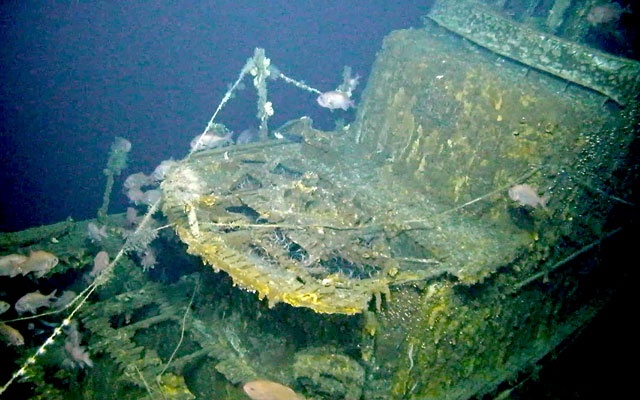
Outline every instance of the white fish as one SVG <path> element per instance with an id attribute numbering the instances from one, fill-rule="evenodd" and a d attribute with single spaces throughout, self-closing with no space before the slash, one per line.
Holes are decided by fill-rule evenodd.
<path id="1" fill-rule="evenodd" d="M 101 274 L 108 267 L 110 262 L 108 253 L 105 251 L 99 251 L 94 259 L 93 267 L 89 275 L 91 277 L 95 277 Z"/>
<path id="2" fill-rule="evenodd" d="M 327 108 L 331 110 L 338 109 L 347 110 L 355 105 L 354 101 L 350 99 L 348 93 L 337 91 L 331 91 L 320 94 L 317 99 L 317 103 L 322 107 Z"/>
<path id="3" fill-rule="evenodd" d="M 38 308 L 45 307 L 50 307 L 56 301 L 55 296 L 56 290 L 54 290 L 48 295 L 43 295 L 38 291 L 26 294 L 17 301 L 14 306 L 15 310 L 20 314 L 27 312 L 34 314 L 36 313 Z"/>
<path id="4" fill-rule="evenodd" d="M 26 256 L 18 254 L 11 254 L 0 257 L 0 276 L 5 276 L 14 277 L 22 273 L 20 266 L 23 263 L 27 260 Z"/>
<path id="5" fill-rule="evenodd" d="M 511 199 L 523 205 L 530 206 L 535 208 L 540 206 L 541 208 L 545 208 L 547 203 L 549 199 L 548 195 L 543 196 L 539 196 L 536 189 L 531 186 L 527 184 L 519 184 L 512 187 L 508 190 L 508 194 Z"/>
<path id="6" fill-rule="evenodd" d="M 63 365 L 69 367 L 82 369 L 86 366 L 93 367 L 93 363 L 89 353 L 85 347 L 81 345 L 81 335 L 77 327 L 77 323 L 73 322 L 65 330 L 67 335 L 64 347 L 68 357 L 63 361 Z"/>
<path id="7" fill-rule="evenodd" d="M 143 271 L 147 271 L 154 268 L 157 263 L 157 260 L 155 252 L 152 247 L 147 247 L 143 252 L 139 252 L 138 254 L 140 258 L 140 263 L 143 268 Z"/>
<path id="8" fill-rule="evenodd" d="M 235 141 L 235 143 L 239 145 L 251 143 L 259 141 L 259 131 L 255 128 L 248 128 L 239 133 Z"/>
<path id="9" fill-rule="evenodd" d="M 149 206 L 150 206 L 161 200 L 162 196 L 162 192 L 160 190 L 156 189 L 152 189 L 145 192 L 144 192 L 140 200 L 140 202 Z"/>
<path id="10" fill-rule="evenodd" d="M 150 177 L 156 182 L 160 182 L 164 180 L 168 173 L 171 169 L 178 165 L 178 163 L 172 159 L 167 159 L 169 160 L 164 160 L 156 167 Z"/>
<path id="11" fill-rule="evenodd" d="M 90 354 L 85 347 L 73 342 L 67 341 L 66 340 L 64 348 L 68 356 L 68 358 L 63 361 L 63 365 L 68 366 L 72 368 L 77 368 L 84 369 L 84 366 L 93 367 L 93 362 L 90 358 Z"/>
<path id="12" fill-rule="evenodd" d="M 58 264 L 58 258 L 54 254 L 44 251 L 39 250 L 37 251 L 33 251 L 25 261 L 18 265 L 23 276 L 31 272 L 34 272 L 35 276 L 39 278 L 43 276 Z"/>
<path id="13" fill-rule="evenodd" d="M 74 292 L 70 290 L 66 290 L 56 299 L 55 304 L 56 309 L 62 309 L 68 305 L 74 300 L 77 298 L 77 294 Z M 53 325 L 54 327 L 58 325 Z"/>
<path id="14" fill-rule="evenodd" d="M 604 4 L 592 7 L 588 13 L 586 19 L 590 25 L 594 26 L 618 23 L 624 13 L 632 13 L 629 5 L 624 8 L 618 3 L 612 2 L 608 4 Z"/>
<path id="15" fill-rule="evenodd" d="M 139 188 L 132 188 L 127 190 L 125 194 L 130 201 L 131 202 L 137 205 L 143 202 L 144 196 L 144 192 Z"/>
<path id="16" fill-rule="evenodd" d="M 227 133 L 225 136 L 220 136 L 212 132 L 208 132 L 203 135 L 199 135 L 192 139 L 190 145 L 191 151 L 197 151 L 216 148 L 221 147 L 228 145 L 232 143 L 232 132 Z"/>
<path id="17" fill-rule="evenodd" d="M 149 186 L 149 185 L 153 184 L 153 178 L 141 172 L 140 172 L 129 175 L 125 180 L 123 186 L 127 189 L 139 189 L 145 186 Z"/>
<path id="18" fill-rule="evenodd" d="M 89 239 L 93 242 L 101 242 L 103 238 L 107 238 L 108 234 L 106 230 L 106 226 L 99 227 L 96 223 L 90 222 L 87 226 L 87 235 Z"/>
<path id="19" fill-rule="evenodd" d="M 132 228 L 137 226 L 141 220 L 142 218 L 138 217 L 137 211 L 136 209 L 132 207 L 128 207 L 126 211 L 126 216 L 125 218 L 127 225 L 128 228 Z"/>

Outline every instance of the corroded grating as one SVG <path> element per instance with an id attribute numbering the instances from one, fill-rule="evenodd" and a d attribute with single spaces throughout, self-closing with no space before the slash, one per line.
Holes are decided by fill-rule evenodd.
<path id="1" fill-rule="evenodd" d="M 513 240 L 514 230 L 495 229 L 470 219 L 444 213 L 424 195 L 385 174 L 384 170 L 346 141 L 312 129 L 301 123 L 296 133 L 304 139 L 291 142 L 277 140 L 244 147 L 238 146 L 197 153 L 174 169 L 163 183 L 163 210 L 190 252 L 201 257 L 216 270 L 223 270 L 233 278 L 235 284 L 247 290 L 256 291 L 272 305 L 278 302 L 310 308 L 318 312 L 354 314 L 365 310 L 373 296 L 378 307 L 383 293 L 388 295 L 390 286 L 425 280 L 448 273 L 469 284 L 477 281 L 514 258 L 525 241 Z M 504 245 L 503 235 L 511 235 L 510 247 Z"/>
<path id="2" fill-rule="evenodd" d="M 238 354 L 238 340 L 233 333 L 237 318 L 220 319 L 216 316 L 208 315 L 207 323 L 192 314 L 186 320 L 183 315 L 188 307 L 189 292 L 197 288 L 197 274 L 186 277 L 172 285 L 149 282 L 140 289 L 122 293 L 112 298 L 93 304 L 83 309 L 82 315 L 83 327 L 92 332 L 91 349 L 93 354 L 104 353 L 113 359 L 122 373 L 120 379 L 144 389 L 148 383 L 157 381 L 160 376 L 169 377 L 173 391 L 184 393 L 183 397 L 176 396 L 171 398 L 192 398 L 182 378 L 168 373 L 173 371 L 179 373 L 188 365 L 192 365 L 203 357 L 207 357 L 215 363 L 216 370 L 224 375 L 230 382 L 239 383 L 254 379 L 257 375 L 242 354 Z M 195 350 L 186 353 L 182 352 L 168 364 L 168 360 L 160 356 L 154 347 L 138 343 L 137 335 L 144 335 L 147 330 L 156 328 L 164 332 L 163 324 L 168 322 L 180 327 L 184 323 L 184 328 L 189 340 L 195 343 Z M 179 343 L 176 336 L 175 345 Z"/>

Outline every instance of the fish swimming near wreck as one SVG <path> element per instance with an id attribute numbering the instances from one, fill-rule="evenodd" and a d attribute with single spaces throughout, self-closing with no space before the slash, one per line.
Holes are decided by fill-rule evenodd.
<path id="1" fill-rule="evenodd" d="M 22 346 L 25 342 L 23 337 L 21 333 L 16 329 L 4 323 L 0 323 L 0 339 L 10 345 L 17 346 Z"/>
<path id="2" fill-rule="evenodd" d="M 5 276 L 14 277 L 18 275 L 26 275 L 33 272 L 36 277 L 40 278 L 46 274 L 57 265 L 59 260 L 54 254 L 42 250 L 38 250 L 30 253 L 28 257 L 18 254 L 12 254 L 4 256 L 0 258 L 0 276 Z"/>
<path id="3" fill-rule="evenodd" d="M 546 205 L 549 199 L 548 195 L 543 196 L 539 196 L 537 190 L 530 185 L 526 184 L 519 184 L 515 185 L 508 190 L 508 194 L 511 199 L 519 203 L 524 206 L 529 206 L 535 208 L 539 207 L 546 208 Z"/>
<path id="4" fill-rule="evenodd" d="M 10 306 L 10 304 L 4 301 L 0 301 L 0 314 L 4 314 L 5 312 L 9 310 Z"/>
<path id="5" fill-rule="evenodd" d="M 45 251 L 40 250 L 31 252 L 26 261 L 19 265 L 23 275 L 33 272 L 36 277 L 40 278 L 46 274 L 59 263 L 59 259 L 53 254 Z"/>
<path id="6" fill-rule="evenodd" d="M 39 291 L 29 293 L 23 296 L 15 303 L 14 307 L 17 313 L 21 315 L 26 312 L 30 313 L 35 314 L 39 308 L 45 307 L 50 308 L 56 301 L 55 294 L 57 290 L 53 290 L 50 294 L 46 295 L 41 294 Z"/>
<path id="7" fill-rule="evenodd" d="M 239 145 L 252 143 L 260 141 L 260 133 L 258 129 L 251 127 L 240 132 L 235 139 L 235 144 Z"/>
<path id="8" fill-rule="evenodd" d="M 207 133 L 194 137 L 190 143 L 191 151 L 198 151 L 212 149 L 220 147 L 226 146 L 232 143 L 232 139 L 233 133 L 231 132 L 226 133 L 223 137 L 214 132 L 207 132 Z"/>
<path id="9" fill-rule="evenodd" d="M 347 110 L 351 107 L 355 106 L 354 101 L 350 97 L 348 93 L 336 90 L 332 91 L 326 92 L 320 94 L 317 99 L 317 103 L 322 107 L 327 108 L 331 110 L 338 109 Z"/>
<path id="10" fill-rule="evenodd" d="M 99 251 L 94 259 L 93 267 L 89 274 L 90 278 L 94 278 L 99 275 L 105 270 L 109 267 L 109 254 L 105 251 Z"/>
<path id="11" fill-rule="evenodd" d="M 10 254 L 0 257 L 0 276 L 5 276 L 14 277 L 21 274 L 22 270 L 18 266 L 23 263 L 27 260 L 26 256 L 19 254 Z"/>
<path id="12" fill-rule="evenodd" d="M 246 394 L 253 400 L 306 400 L 303 396 L 299 395 L 290 388 L 279 383 L 267 380 L 254 380 L 244 384 L 243 388 Z"/>
<path id="13" fill-rule="evenodd" d="M 591 26 L 596 26 L 610 24 L 615 24 L 619 22 L 623 14 L 631 14 L 632 12 L 630 7 L 628 6 L 624 8 L 618 3 L 612 2 L 613 3 L 597 5 L 591 8 L 587 14 L 586 19 Z"/>

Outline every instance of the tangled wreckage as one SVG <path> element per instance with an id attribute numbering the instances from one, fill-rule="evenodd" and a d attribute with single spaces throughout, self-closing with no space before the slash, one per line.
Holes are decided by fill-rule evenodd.
<path id="1" fill-rule="evenodd" d="M 157 231 L 161 264 L 150 274 L 134 264 L 135 255 L 123 251 L 112 272 L 74 316 L 80 321 L 93 362 L 92 374 L 69 376 L 50 373 L 56 347 L 26 368 L 40 398 L 62 398 L 62 385 L 70 385 L 82 398 L 97 398 L 106 387 L 114 398 L 139 398 L 150 394 L 178 400 L 204 396 L 231 399 L 245 397 L 238 386 L 260 378 L 283 383 L 309 399 L 464 398 L 507 389 L 503 382 L 514 382 L 596 315 L 618 284 L 609 265 L 596 265 L 592 257 L 624 228 L 624 215 L 634 206 L 626 196 L 633 181 L 631 144 L 637 131 L 640 65 L 516 23 L 487 7 L 469 1 L 436 3 L 421 29 L 394 31 L 386 37 L 358 106 L 355 123 L 332 132 L 318 131 L 306 116 L 266 133 L 261 141 L 196 151 L 170 169 L 160 187 L 162 198 L 155 217 L 170 228 Z M 85 244 L 87 222 L 66 222 L 1 236 L 2 253 L 48 250 L 61 260 L 51 273 L 71 276 L 90 263 L 98 249 Z M 103 216 L 111 234 L 99 246 L 113 256 L 121 250 L 124 241 L 115 238 L 124 216 Z M 530 192 L 508 196 L 515 185 Z M 540 194 L 540 200 L 529 202 L 521 199 Z M 270 109 L 264 97 L 259 109 Z"/>

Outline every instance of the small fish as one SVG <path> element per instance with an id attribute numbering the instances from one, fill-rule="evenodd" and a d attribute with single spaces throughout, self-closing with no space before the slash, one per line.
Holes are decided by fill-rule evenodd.
<path id="1" fill-rule="evenodd" d="M 0 323 L 0 338 L 4 341 L 10 345 L 17 346 L 21 346 L 25 344 L 24 339 L 20 332 L 16 329 L 4 323 Z"/>
<path id="2" fill-rule="evenodd" d="M 531 186 L 527 184 L 519 184 L 512 187 L 508 190 L 508 194 L 511 199 L 519 203 L 524 206 L 530 206 L 536 208 L 538 207 L 545 208 L 547 203 L 549 199 L 548 195 L 543 196 L 539 196 L 536 189 Z"/>
<path id="3" fill-rule="evenodd" d="M 43 295 L 38 291 L 26 294 L 22 297 L 15 303 L 14 307 L 18 314 L 22 314 L 28 312 L 34 314 L 36 313 L 38 308 L 45 307 L 51 307 L 52 304 L 56 302 L 55 294 L 57 290 L 53 290 L 49 295 Z"/>
<path id="4" fill-rule="evenodd" d="M 106 225 L 99 227 L 95 222 L 90 222 L 87 226 L 87 235 L 92 242 L 101 242 L 103 238 L 107 238 L 109 236 L 106 230 Z"/>
<path id="5" fill-rule="evenodd" d="M 125 189 L 139 189 L 145 186 L 149 186 L 153 184 L 153 178 L 141 172 L 140 172 L 129 175 L 126 179 L 123 185 Z"/>
<path id="6" fill-rule="evenodd" d="M 90 358 L 90 354 L 84 346 L 80 346 L 79 343 L 75 343 L 72 341 L 66 340 L 64 348 L 67 354 L 68 358 L 63 361 L 63 365 L 74 368 L 84 369 L 85 366 L 89 367 L 93 367 L 93 362 Z"/>
<path id="7" fill-rule="evenodd" d="M 144 193 L 140 188 L 134 187 L 135 188 L 128 189 L 125 193 L 130 202 L 131 202 L 137 205 L 142 203 L 144 198 Z M 100 236 L 100 240 L 96 240 L 92 238 L 91 238 L 93 242 L 97 241 L 101 241 L 101 237 Z M 106 230 L 105 233 L 106 235 Z"/>
<path id="8" fill-rule="evenodd" d="M 143 271 L 147 271 L 154 268 L 157 262 L 156 254 L 154 248 L 148 247 L 143 251 L 137 253 L 140 258 L 140 264 L 143 268 Z"/>
<path id="9" fill-rule="evenodd" d="M 126 211 L 125 218 L 127 228 L 135 228 L 141 221 L 141 217 L 138 217 L 138 213 L 136 209 L 132 207 L 128 207 Z"/>
<path id="10" fill-rule="evenodd" d="M 290 388 L 284 385 L 272 381 L 264 380 L 254 380 L 256 381 L 251 381 L 244 384 L 243 388 L 246 394 L 253 400 L 304 400 L 304 398 L 296 393 Z"/>
<path id="11" fill-rule="evenodd" d="M 178 165 L 178 163 L 172 159 L 167 159 L 169 160 L 164 160 L 156 167 L 150 177 L 156 182 L 160 182 L 164 180 L 171 169 Z"/>
<path id="12" fill-rule="evenodd" d="M 355 105 L 354 101 L 350 99 L 349 95 L 344 92 L 335 90 L 337 91 L 331 91 L 320 94 L 317 99 L 317 103 L 322 107 L 327 108 L 331 110 L 338 109 L 347 110 Z"/>
<path id="13" fill-rule="evenodd" d="M 219 136 L 213 132 L 208 132 L 203 135 L 199 135 L 193 138 L 190 144 L 191 151 L 198 151 L 216 148 L 221 147 L 228 145 L 232 143 L 232 132 L 227 133 L 225 136 Z"/>
<path id="14" fill-rule="evenodd" d="M 23 263 L 27 260 L 26 256 L 18 254 L 11 254 L 0 257 L 0 276 L 5 276 L 14 277 L 22 273 L 20 266 Z"/>
<path id="15" fill-rule="evenodd" d="M 611 3 L 609 4 L 605 4 L 592 7 L 588 13 L 586 18 L 590 25 L 595 26 L 617 23 L 621 18 L 624 13 L 632 13 L 632 12 L 628 5 L 625 9 L 618 3 Z"/>
<path id="16" fill-rule="evenodd" d="M 160 190 L 156 189 L 151 189 L 144 192 L 143 192 L 142 196 L 140 200 L 140 203 L 150 206 L 161 200 L 162 196 L 162 192 Z"/>
<path id="17" fill-rule="evenodd" d="M 36 278 L 41 278 L 43 276 L 58 264 L 58 258 L 54 254 L 41 250 L 33 251 L 25 261 L 18 265 L 21 271 L 22 276 L 34 271 Z"/>
<path id="18" fill-rule="evenodd" d="M 10 304 L 6 302 L 2 301 L 0 301 L 0 314 L 2 314 L 6 312 L 10 307 Z"/>
<path id="19" fill-rule="evenodd" d="M 56 309 L 63 309 L 78 297 L 76 293 L 70 290 L 66 290 L 56 299 L 55 304 Z M 54 323 L 53 327 L 57 326 Z M 45 321 L 40 321 L 43 322 Z"/>
<path id="20" fill-rule="evenodd" d="M 238 145 L 251 143 L 256 142 L 260 140 L 259 131 L 255 128 L 248 128 L 239 133 L 234 142 Z"/>
<path id="21" fill-rule="evenodd" d="M 105 251 L 99 251 L 94 258 L 93 267 L 89 275 L 92 278 L 97 276 L 101 274 L 108 267 L 110 262 L 108 253 Z"/>

